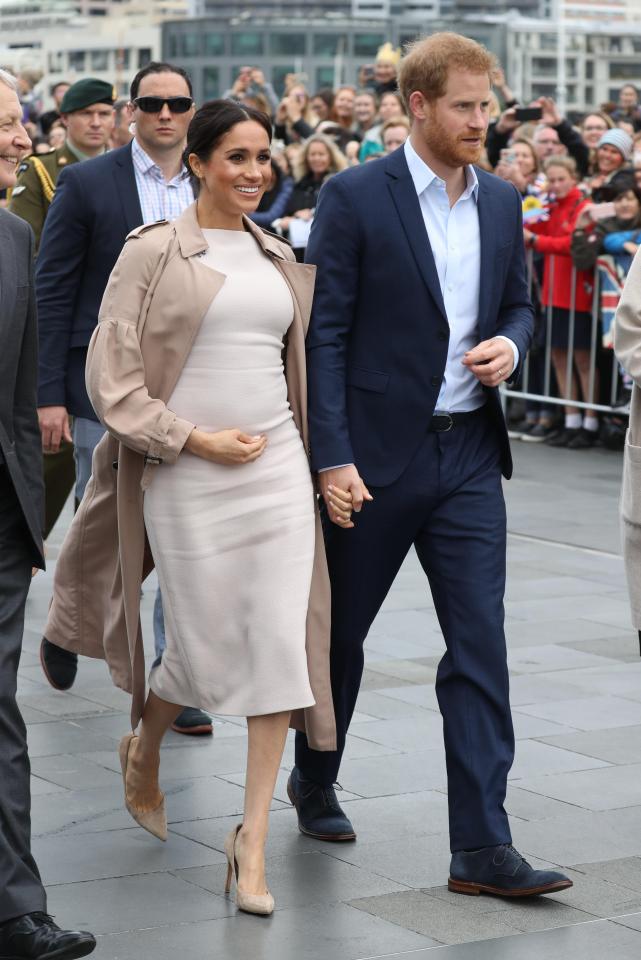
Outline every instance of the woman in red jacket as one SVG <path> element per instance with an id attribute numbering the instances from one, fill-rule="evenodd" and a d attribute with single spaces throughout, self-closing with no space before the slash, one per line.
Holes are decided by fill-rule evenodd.
<path id="1" fill-rule="evenodd" d="M 551 338 L 552 360 L 562 397 L 577 399 L 579 383 L 583 400 L 589 401 L 590 363 L 592 319 L 593 271 L 574 271 L 571 256 L 571 238 L 577 220 L 581 212 L 589 203 L 577 186 L 578 175 L 575 162 L 570 156 L 549 157 L 544 166 L 552 199 L 548 220 L 532 224 L 524 232 L 525 244 L 544 255 L 544 277 L 542 306 L 552 308 L 552 323 Z M 594 410 L 586 410 L 583 420 L 578 407 L 565 406 L 565 428 L 545 441 L 550 445 L 581 449 L 591 447 L 598 437 L 598 419 Z M 575 311 L 575 318 L 573 342 L 569 344 L 570 312 L 572 305 Z M 571 384 L 567 383 L 568 350 L 573 350 L 573 357 Z M 598 381 L 595 375 L 594 392 L 598 395 Z"/>

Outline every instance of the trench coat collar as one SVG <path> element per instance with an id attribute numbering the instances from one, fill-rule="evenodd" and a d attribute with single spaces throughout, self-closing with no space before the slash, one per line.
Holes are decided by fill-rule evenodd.
<path id="1" fill-rule="evenodd" d="M 181 253 L 184 258 L 188 258 L 208 250 L 207 241 L 198 222 L 196 202 L 194 202 L 175 220 L 174 226 Z M 282 260 L 287 260 L 282 250 L 285 242 L 274 236 L 267 234 L 247 217 L 243 217 L 245 229 L 250 232 L 266 254 Z"/>

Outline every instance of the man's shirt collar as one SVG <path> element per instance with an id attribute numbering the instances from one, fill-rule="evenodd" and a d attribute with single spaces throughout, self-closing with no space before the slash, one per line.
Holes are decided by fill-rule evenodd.
<path id="1" fill-rule="evenodd" d="M 160 168 L 141 146 L 135 137 L 132 139 L 132 159 L 134 164 L 143 175 L 151 174 L 157 178 L 159 177 L 164 180 L 164 176 Z M 172 183 L 190 176 L 187 170 L 183 165 L 178 175 L 172 179 Z"/>
<path id="2" fill-rule="evenodd" d="M 433 171 L 417 153 L 413 147 L 408 136 L 404 145 L 405 157 L 418 197 L 434 182 L 444 185 L 444 181 Z M 471 196 L 478 200 L 478 178 L 473 165 L 466 165 L 465 172 L 467 187 L 459 199 L 467 199 Z"/>

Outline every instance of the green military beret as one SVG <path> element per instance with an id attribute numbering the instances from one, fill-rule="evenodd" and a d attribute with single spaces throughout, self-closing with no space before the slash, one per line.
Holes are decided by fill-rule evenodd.
<path id="1" fill-rule="evenodd" d="M 97 103 L 106 103 L 112 106 L 116 99 L 116 94 L 112 85 L 102 80 L 94 78 L 87 78 L 78 81 L 71 85 L 64 95 L 60 107 L 60 112 L 64 114 L 80 110 Z"/>

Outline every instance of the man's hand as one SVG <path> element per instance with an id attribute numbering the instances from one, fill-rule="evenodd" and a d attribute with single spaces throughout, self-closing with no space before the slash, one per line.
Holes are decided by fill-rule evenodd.
<path id="1" fill-rule="evenodd" d="M 554 127 L 560 125 L 563 119 L 554 100 L 549 97 L 541 97 L 532 103 L 532 106 L 540 106 L 542 110 L 542 122 L 547 125 Z"/>
<path id="2" fill-rule="evenodd" d="M 514 365 L 514 354 L 511 345 L 505 340 L 498 337 L 482 342 L 465 354 L 461 362 L 468 367 L 483 385 L 489 387 L 496 387 L 510 376 Z"/>
<path id="3" fill-rule="evenodd" d="M 332 522 L 346 529 L 354 528 L 354 524 L 350 517 L 351 511 L 360 512 L 364 501 L 372 501 L 373 497 L 361 479 L 355 466 L 353 464 L 324 471 L 318 474 L 320 489 Z"/>
<path id="4" fill-rule="evenodd" d="M 516 107 L 511 107 L 502 112 L 496 124 L 496 132 L 503 134 L 510 133 L 520 125 L 520 121 L 516 120 L 515 114 L 516 112 Z"/>
<path id="5" fill-rule="evenodd" d="M 38 417 L 42 440 L 42 449 L 45 454 L 54 454 L 59 452 L 61 440 L 72 443 L 68 413 L 64 406 L 47 406 L 38 408 Z"/>

